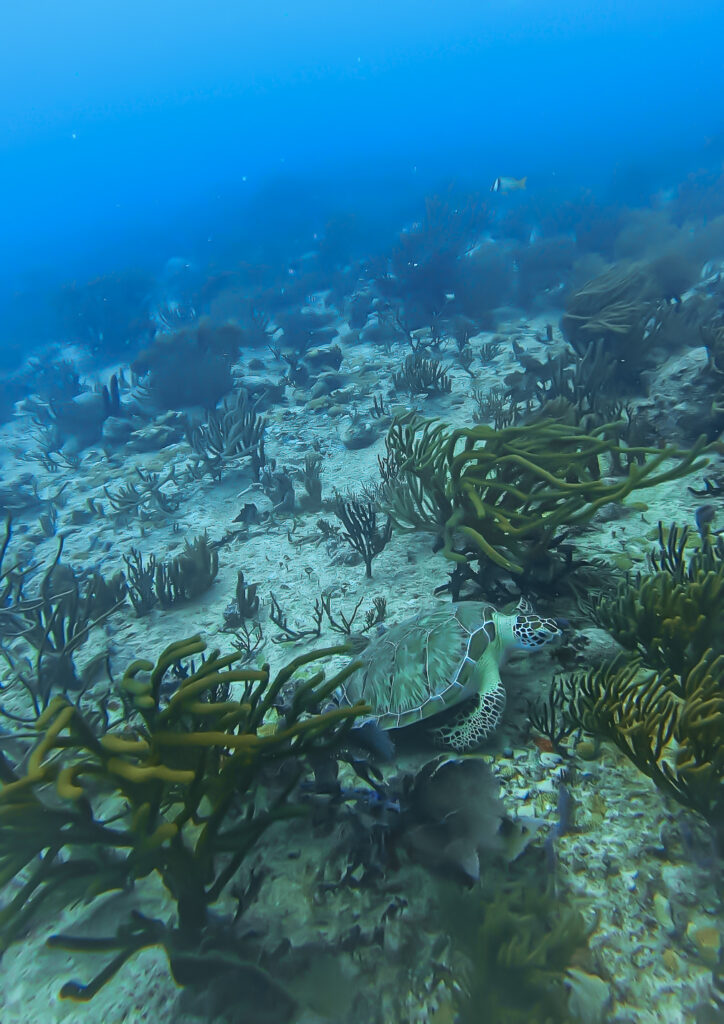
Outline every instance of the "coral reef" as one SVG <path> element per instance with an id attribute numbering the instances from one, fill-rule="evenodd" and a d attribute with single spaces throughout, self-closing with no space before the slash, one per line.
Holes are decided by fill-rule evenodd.
<path id="1" fill-rule="evenodd" d="M 335 614 L 332 609 L 332 595 L 323 593 L 319 600 L 322 608 L 330 627 L 333 631 L 346 636 L 359 635 L 354 633 L 354 626 L 357 615 L 364 600 L 362 596 L 358 601 L 349 616 L 343 610 Z M 387 612 L 387 603 L 384 597 L 378 596 L 372 599 L 372 605 L 366 610 L 360 632 L 366 632 L 385 620 Z"/>
<path id="2" fill-rule="evenodd" d="M 258 618 L 260 606 L 260 599 L 257 593 L 259 583 L 247 583 L 243 570 L 238 570 L 234 600 L 224 609 L 224 630 L 233 630 L 243 625 L 248 618 L 254 620 Z"/>
<path id="3" fill-rule="evenodd" d="M 134 371 L 141 376 L 147 399 L 158 410 L 182 409 L 188 406 L 199 405 L 207 409 L 213 409 L 217 403 L 232 387 L 231 368 L 236 359 L 243 336 L 241 329 L 235 324 L 217 325 L 203 317 L 195 324 L 170 333 L 158 333 L 149 347 L 138 354 L 132 365 Z"/>
<path id="4" fill-rule="evenodd" d="M 610 390 L 615 371 L 615 362 L 606 349 L 605 343 L 601 339 L 590 343 L 582 354 L 563 351 L 554 356 L 547 352 L 545 362 L 523 351 L 515 352 L 522 369 L 505 376 L 508 400 L 516 408 L 522 404 L 528 412 L 537 407 L 542 415 L 555 415 L 548 410 L 556 403 L 564 402 L 575 408 L 577 425 L 581 425 L 584 415 L 590 425 L 592 415 L 599 414 L 595 425 L 615 419 L 608 413 L 612 404 Z"/>
<path id="5" fill-rule="evenodd" d="M 209 474 L 213 480 L 220 480 L 225 469 L 237 469 L 248 460 L 256 480 L 265 464 L 264 445 L 265 422 L 250 404 L 246 392 L 240 388 L 233 395 L 224 399 L 221 409 L 210 412 L 202 424 L 187 426 L 187 440 L 194 453 L 196 464 L 192 468 L 193 475 L 198 476 L 200 471 Z"/>
<path id="6" fill-rule="evenodd" d="M 655 283 L 644 264 L 622 262 L 611 267 L 597 277 L 590 280 L 569 297 L 566 311 L 561 322 L 562 331 L 581 355 L 590 342 L 603 337 L 619 353 L 635 350 L 642 346 L 646 322 L 651 312 L 651 304 L 656 296 Z"/>
<path id="7" fill-rule="evenodd" d="M 659 522 L 659 548 L 649 557 L 654 572 L 638 574 L 621 582 L 614 596 L 597 598 L 588 607 L 596 623 L 608 630 L 623 647 L 639 655 L 647 666 L 660 671 L 668 670 L 683 677 L 698 664 L 707 651 L 724 655 L 724 640 L 720 626 L 724 608 L 724 538 L 712 535 L 709 525 L 703 524 L 699 539 L 699 547 L 687 556 L 686 549 L 691 534 L 687 526 L 681 531 L 674 523 L 667 532 Z"/>
<path id="8" fill-rule="evenodd" d="M 621 450 L 610 438 L 611 425 L 605 424 L 588 433 L 559 421 L 544 419 L 529 425 L 496 429 L 483 426 L 450 430 L 446 425 L 410 414 L 394 421 L 386 438 L 389 480 L 383 485 L 382 499 L 397 524 L 406 529 L 426 529 L 438 535 L 445 556 L 459 564 L 477 559 L 506 573 L 520 576 L 531 587 L 549 577 L 566 530 L 590 519 L 603 504 L 622 501 L 631 492 L 686 475 L 706 465 L 700 457 L 706 446 L 703 437 L 688 451 L 646 448 L 627 449 L 629 455 L 645 457 L 641 464 L 632 462 L 625 477 L 611 484 L 602 480 L 602 463 Z M 668 469 L 660 468 L 667 459 L 676 463 Z"/>
<path id="9" fill-rule="evenodd" d="M 142 554 L 138 549 L 131 548 L 130 555 L 125 555 L 124 560 L 126 567 L 128 594 L 130 600 L 138 617 L 148 614 L 158 601 L 158 596 L 155 589 L 156 571 L 157 566 L 155 557 L 152 553 L 145 563 Z"/>
<path id="10" fill-rule="evenodd" d="M 137 484 L 128 480 L 113 492 L 105 485 L 103 491 L 114 513 L 123 519 L 137 517 L 142 520 L 147 520 L 158 514 L 171 515 L 178 510 L 180 503 L 180 492 L 173 465 L 163 479 L 159 473 L 142 471 L 138 466 L 135 471 L 141 483 Z M 168 491 L 168 484 L 173 485 L 174 491 Z"/>
<path id="11" fill-rule="evenodd" d="M 0 653 L 11 671 L 11 679 L 4 684 L 3 689 L 20 686 L 28 697 L 31 709 L 37 714 L 49 704 L 54 694 L 81 693 L 88 687 L 98 659 L 94 659 L 79 673 L 74 654 L 87 640 L 92 631 L 123 605 L 126 597 L 126 584 L 121 572 L 108 581 L 97 571 L 78 571 L 61 561 L 65 538 L 60 537 L 54 561 L 44 569 L 36 586 L 25 589 L 29 571 L 2 567 L 11 539 L 11 525 L 8 521 L 0 559 L 0 575 L 2 606 L 0 613 Z"/>
<path id="12" fill-rule="evenodd" d="M 398 390 L 407 390 L 411 395 L 418 394 L 425 394 L 429 396 L 433 394 L 450 392 L 452 384 L 450 378 L 438 360 L 424 358 L 418 351 L 407 356 L 401 369 L 393 374 L 393 385 Z"/>
<path id="13" fill-rule="evenodd" d="M 583 355 L 589 343 L 601 339 L 605 342 L 607 351 L 615 362 L 615 373 L 617 384 L 631 390 L 639 383 L 641 371 L 656 364 L 656 350 L 679 347 L 687 342 L 695 344 L 698 310 L 681 315 L 681 291 L 692 279 L 690 261 L 682 257 L 685 267 L 683 274 L 674 264 L 680 261 L 671 253 L 671 259 L 621 261 L 587 282 L 570 296 L 561 323 L 562 332 L 579 354 Z"/>
<path id="14" fill-rule="evenodd" d="M 55 935 L 50 945 L 74 951 L 113 954 L 105 967 L 87 984 L 69 980 L 60 991 L 63 998 L 89 1001 L 137 951 L 152 945 L 163 946 L 178 984 L 204 983 L 235 966 L 276 989 L 270 977 L 247 962 L 242 937 L 234 931 L 232 918 L 211 913 L 259 838 L 278 820 L 307 813 L 302 804 L 290 802 L 309 756 L 337 748 L 364 706 L 317 713 L 316 708 L 354 669 L 354 662 L 326 682 L 321 671 L 298 683 L 283 719 L 271 729 L 267 718 L 281 690 L 302 669 L 348 651 L 344 645 L 311 652 L 292 660 L 272 678 L 268 665 L 256 670 L 234 668 L 239 655 L 208 654 L 196 668 L 191 660 L 206 650 L 198 636 L 170 644 L 155 663 L 142 659 L 130 664 L 120 684 L 127 716 L 109 724 L 101 736 L 83 714 L 63 697 L 54 698 L 35 722 L 38 740 L 22 769 L 0 754 L 0 877 L 4 886 L 22 877 L 0 912 L 3 949 L 15 941 L 48 898 L 72 900 L 80 891 L 87 901 L 155 873 L 176 907 L 176 921 L 161 922 L 136 911 L 107 938 Z M 282 763 L 290 770 L 267 777 L 264 766 Z M 241 686 L 241 698 L 231 697 L 231 685 Z"/>
<path id="15" fill-rule="evenodd" d="M 724 357 L 721 174 L 660 192 L 647 210 L 634 210 L 625 173 L 607 204 L 556 179 L 536 181 L 531 167 L 531 189 L 511 196 L 449 192 L 416 210 L 397 196 L 368 218 L 318 215 L 307 183 L 275 184 L 238 224 L 206 244 L 172 259 L 153 278 L 127 273 L 67 287 L 56 322 L 42 315 L 39 288 L 10 303 L 25 319 L 3 317 L 3 474 L 0 503 L 15 519 L 0 542 L 0 944 L 4 950 L 3 1019 L 43 1019 L 50 984 L 71 999 L 94 999 L 95 1015 L 249 1023 L 493 1020 L 600 1024 L 612 1018 L 693 1015 L 709 1022 L 721 1016 L 718 853 L 723 849 L 724 539 L 714 524 L 723 493 Z M 548 689 L 525 658 L 510 666 L 511 714 L 484 757 L 429 757 L 427 730 L 386 733 L 361 708 L 339 709 L 349 685 L 347 659 L 437 598 L 508 606 L 523 594 L 569 617 L 572 628 L 549 658 L 564 674 Z M 699 500 L 695 530 L 659 526 L 659 546 L 645 558 L 656 520 L 690 517 Z M 206 650 L 199 637 L 165 646 L 202 628 L 225 636 L 232 655 Z M 167 955 L 172 978 L 153 954 L 113 977 L 134 952 L 155 944 Z M 125 650 L 154 653 L 123 673 Z M 27 954 L 55 930 L 49 957 Z M 317 643 L 331 647 L 276 667 Z M 586 948 L 595 905 L 601 925 Z"/>
<path id="16" fill-rule="evenodd" d="M 357 495 L 346 497 L 338 495 L 335 505 L 335 514 L 342 523 L 344 528 L 343 537 L 364 561 L 367 578 L 372 578 L 372 562 L 375 556 L 381 552 L 390 540 L 392 533 L 392 522 L 388 516 L 383 527 L 377 528 L 377 507 L 374 500 Z"/>
<path id="17" fill-rule="evenodd" d="M 586 673 L 580 673 L 557 680 L 554 700 L 572 725 L 614 743 L 627 757 L 665 793 L 684 806 L 699 813 L 713 828 L 720 850 L 724 841 L 724 656 L 708 651 L 684 676 L 668 670 L 644 674 L 638 661 L 618 660 Z"/>
<path id="18" fill-rule="evenodd" d="M 42 374 L 36 372 L 30 378 L 38 389 L 24 400 L 21 407 L 33 425 L 33 436 L 39 445 L 36 451 L 28 451 L 24 445 L 12 449 L 18 459 L 34 459 L 50 472 L 56 471 L 60 465 L 78 457 L 90 445 L 103 441 L 109 446 L 118 441 L 126 440 L 133 429 L 132 415 L 139 411 L 131 404 L 121 403 L 121 389 L 126 383 L 122 372 L 112 374 L 107 383 L 83 381 L 73 363 L 68 360 L 62 360 L 44 365 Z"/>
<path id="19" fill-rule="evenodd" d="M 208 535 L 204 533 L 190 542 L 186 541 L 182 552 L 170 561 L 158 563 L 155 569 L 155 590 L 162 607 L 167 608 L 178 603 L 192 600 L 209 589 L 217 576 L 219 564 L 217 550 L 209 544 Z"/>
<path id="20" fill-rule="evenodd" d="M 318 511 L 323 507 L 322 494 L 322 481 L 321 477 L 322 457 L 317 451 L 305 455 L 302 477 L 302 482 L 305 490 L 305 494 L 300 503 L 306 511 Z"/>
<path id="21" fill-rule="evenodd" d="M 667 532 L 659 522 L 659 546 L 650 556 L 652 572 L 624 580 L 613 597 L 599 599 L 583 607 L 633 655 L 555 681 L 548 697 L 547 713 L 536 707 L 534 717 L 536 727 L 558 741 L 577 727 L 612 742 L 663 791 L 683 805 L 701 814 L 713 828 L 720 846 L 724 839 L 724 650 L 720 626 L 723 611 L 724 539 L 711 533 L 711 518 L 704 509 L 698 516 L 699 547 L 686 556 L 689 529 L 672 526 Z"/>
<path id="22" fill-rule="evenodd" d="M 276 470 L 276 460 L 271 459 L 264 468 L 260 476 L 260 482 L 262 489 L 272 504 L 274 511 L 285 512 L 291 512 L 295 507 L 296 499 L 293 482 L 286 468 Z"/>
<path id="23" fill-rule="evenodd" d="M 593 930 L 573 902 L 559 900 L 552 883 L 542 884 L 538 873 L 534 877 L 529 869 L 512 880 L 499 877 L 464 894 L 449 892 L 442 897 L 443 919 L 457 949 L 464 956 L 467 966 L 461 986 L 457 1019 L 462 1024 L 478 1024 L 482 1006 L 489 1019 L 497 1024 L 549 1024 L 579 1024 L 583 1020 L 571 1012 L 567 987 L 568 970 L 577 965 L 586 953 L 588 938 Z"/>
<path id="24" fill-rule="evenodd" d="M 132 548 L 129 555 L 124 556 L 127 576 L 128 595 L 138 617 L 148 614 L 158 603 L 165 609 L 194 599 L 209 589 L 216 578 L 219 566 L 217 549 L 209 543 L 208 535 L 204 533 L 191 541 L 187 540 L 181 553 L 171 560 L 159 561 L 153 553 L 145 561 L 139 549 Z"/>

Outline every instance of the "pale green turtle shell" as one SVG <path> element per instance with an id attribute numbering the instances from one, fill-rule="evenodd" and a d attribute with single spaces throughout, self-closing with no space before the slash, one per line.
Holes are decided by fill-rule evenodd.
<path id="1" fill-rule="evenodd" d="M 351 704 L 361 700 L 372 707 L 372 719 L 385 729 L 401 728 L 429 717 L 457 704 L 476 692 L 476 687 L 469 682 L 472 669 L 496 635 L 496 608 L 480 602 L 463 602 L 423 612 L 391 628 L 374 640 L 357 656 L 364 664 L 346 680 L 343 690 L 344 699 Z"/>

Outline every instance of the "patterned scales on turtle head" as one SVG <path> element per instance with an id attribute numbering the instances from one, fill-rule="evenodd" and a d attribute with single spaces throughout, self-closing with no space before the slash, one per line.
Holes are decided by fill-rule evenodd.
<path id="1" fill-rule="evenodd" d="M 552 618 L 539 616 L 535 613 L 531 604 L 525 598 L 521 598 L 516 609 L 516 620 L 513 626 L 513 632 L 516 639 L 518 650 L 535 650 L 560 637 L 562 631 L 560 621 Z"/>
<path id="2" fill-rule="evenodd" d="M 436 608 L 391 627 L 384 636 L 372 642 L 362 655 L 364 666 L 352 675 L 345 686 L 344 697 L 349 702 L 362 699 L 372 706 L 377 724 L 384 729 L 398 729 L 429 717 L 465 701 L 465 707 L 453 722 L 434 731 L 436 741 L 459 751 L 471 749 L 492 733 L 500 720 L 505 704 L 505 694 L 498 669 L 511 650 L 536 650 L 562 633 L 556 621 L 537 616 L 523 600 L 514 613 L 508 616 L 481 602 L 465 602 Z"/>
<path id="3" fill-rule="evenodd" d="M 505 708 L 506 694 L 498 669 L 513 650 L 535 651 L 561 636 L 562 631 L 557 621 L 537 615 L 528 601 L 522 597 L 513 615 L 505 615 L 492 611 L 495 636 L 475 664 L 472 674 L 476 684 L 471 702 L 449 723 L 434 730 L 435 741 L 439 744 L 463 752 L 476 748 L 496 730 Z"/>

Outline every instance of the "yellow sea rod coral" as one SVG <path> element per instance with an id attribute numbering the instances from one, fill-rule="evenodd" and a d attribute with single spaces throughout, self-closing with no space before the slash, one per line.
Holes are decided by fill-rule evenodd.
<path id="1" fill-rule="evenodd" d="M 50 944 L 78 951 L 113 951 L 116 955 L 88 986 L 69 981 L 60 994 L 73 999 L 89 1000 L 137 950 L 153 944 L 165 948 L 174 976 L 183 984 L 189 970 L 188 955 L 203 946 L 207 973 L 228 968 L 235 955 L 233 941 L 209 910 L 235 876 L 249 850 L 276 820 L 306 813 L 306 807 L 291 801 L 309 754 L 336 748 L 357 716 L 370 710 L 363 704 L 319 713 L 318 707 L 358 666 L 354 661 L 327 681 L 322 670 L 299 682 L 283 720 L 271 731 L 265 721 L 282 688 L 307 666 L 350 652 L 345 644 L 300 655 L 272 677 L 268 664 L 259 669 L 234 667 L 240 656 L 212 651 L 195 667 L 191 660 L 205 652 L 206 644 L 197 636 L 170 644 L 156 662 L 136 660 L 119 683 L 128 714 L 103 731 L 64 697 L 55 697 L 35 722 L 39 739 L 21 772 L 5 756 L 0 763 L 0 886 L 19 881 L 0 913 L 0 949 L 15 940 L 50 893 L 78 899 L 78 887 L 87 901 L 110 890 L 125 888 L 146 875 L 157 873 L 177 908 L 177 925 L 167 925 L 136 913 L 106 940 L 56 935 Z M 264 765 L 287 761 L 290 769 L 269 779 Z M 182 663 L 190 669 L 180 680 L 168 671 Z"/>

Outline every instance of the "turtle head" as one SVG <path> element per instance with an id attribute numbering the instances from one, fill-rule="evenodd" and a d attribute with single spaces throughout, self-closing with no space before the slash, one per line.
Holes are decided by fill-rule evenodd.
<path id="1" fill-rule="evenodd" d="M 515 646 L 521 650 L 535 650 L 562 636 L 561 624 L 553 618 L 542 617 L 534 612 L 531 605 L 525 599 L 521 599 L 517 609 L 512 628 Z"/>

